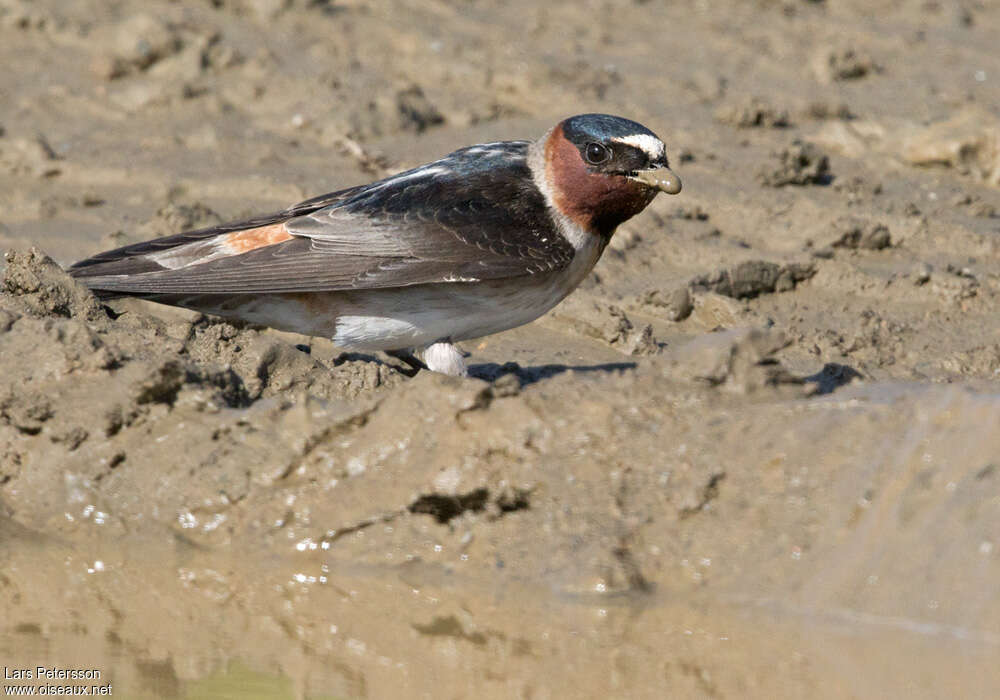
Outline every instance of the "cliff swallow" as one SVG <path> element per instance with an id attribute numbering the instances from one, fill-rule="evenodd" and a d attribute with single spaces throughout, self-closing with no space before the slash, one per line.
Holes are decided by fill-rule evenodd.
<path id="1" fill-rule="evenodd" d="M 427 368 L 456 376 L 467 373 L 462 355 L 452 343 L 513 328 L 538 318 L 566 297 L 593 268 L 618 225 L 642 211 L 659 192 L 678 194 L 682 183 L 669 168 L 664 143 L 647 127 L 615 115 L 585 114 L 563 120 L 537 140 L 487 143 L 464 148 L 426 165 L 368 184 L 313 198 L 275 214 L 121 247 L 76 263 L 69 272 L 102 297 L 132 296 L 308 335 L 327 337 L 343 349 L 404 353 L 422 347 Z"/>

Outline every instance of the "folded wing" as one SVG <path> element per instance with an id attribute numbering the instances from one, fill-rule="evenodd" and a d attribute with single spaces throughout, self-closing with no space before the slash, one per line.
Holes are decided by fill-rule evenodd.
<path id="1" fill-rule="evenodd" d="M 437 162 L 375 183 L 312 199 L 271 216 L 178 235 L 125 247 L 104 253 L 74 265 L 69 271 L 93 289 L 110 293 L 148 295 L 182 293 L 202 294 L 265 293 L 350 290 L 494 279 L 552 271 L 569 264 L 574 250 L 558 232 L 526 166 L 526 142 L 510 142 L 465 148 Z"/>

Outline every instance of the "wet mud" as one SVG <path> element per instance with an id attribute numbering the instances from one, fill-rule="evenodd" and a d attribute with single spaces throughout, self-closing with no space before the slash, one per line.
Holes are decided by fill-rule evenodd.
<path id="1" fill-rule="evenodd" d="M 999 9 L 986 3 L 722 2 L 686 4 L 378 3 L 255 0 L 119 3 L 0 0 L 0 95 L 0 244 L 4 249 L 0 302 L 0 655 L 6 668 L 95 668 L 121 697 L 943 697 L 996 697 L 1000 640 L 1000 391 L 1000 104 Z M 685 191 L 661 198 L 619 230 L 591 278 L 565 302 L 530 326 L 463 344 L 471 372 L 466 380 L 415 371 L 392 357 L 342 352 L 331 343 L 132 300 L 98 301 L 60 268 L 104 248 L 259 213 L 415 165 L 472 142 L 537 136 L 563 116 L 591 110 L 623 114 L 661 134 Z"/>

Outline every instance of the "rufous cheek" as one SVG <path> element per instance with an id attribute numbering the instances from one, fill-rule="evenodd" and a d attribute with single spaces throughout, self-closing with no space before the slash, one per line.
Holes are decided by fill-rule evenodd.
<path id="1" fill-rule="evenodd" d="M 565 138 L 561 123 L 553 130 L 545 146 L 546 174 L 556 206 L 575 223 L 586 230 L 603 235 L 610 235 L 619 224 L 638 213 L 647 206 L 655 194 L 649 187 L 619 175 L 606 175 L 592 172 L 583 159 L 578 148 Z"/>

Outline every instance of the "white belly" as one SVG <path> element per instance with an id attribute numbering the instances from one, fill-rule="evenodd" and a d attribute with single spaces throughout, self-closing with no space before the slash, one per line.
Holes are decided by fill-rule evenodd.
<path id="1" fill-rule="evenodd" d="M 329 337 L 340 347 L 355 350 L 391 350 L 427 346 L 439 341 L 456 341 L 492 334 L 531 322 L 551 309 L 576 288 L 594 266 L 602 250 L 599 239 L 591 236 L 592 241 L 577 253 L 569 266 L 557 272 L 480 282 L 435 284 L 383 289 L 289 294 L 239 295 L 226 298 L 203 296 L 172 300 L 170 303 L 302 334 Z"/>
<path id="2" fill-rule="evenodd" d="M 426 346 L 439 341 L 456 341 L 488 335 L 529 323 L 550 310 L 579 285 L 596 263 L 602 248 L 595 236 L 593 244 L 577 254 L 570 266 L 561 271 L 509 279 L 472 283 L 451 283 L 342 293 L 342 312 L 338 314 L 332 340 L 340 347 L 361 350 L 382 350 Z"/>
<path id="3" fill-rule="evenodd" d="M 350 293 L 346 311 L 337 317 L 332 340 L 338 345 L 348 349 L 369 350 L 420 347 L 444 340 L 455 341 L 492 334 L 528 323 L 548 311 L 564 297 L 553 285 L 535 286 L 532 279 L 485 286 L 480 283 L 417 286 L 413 288 Z"/>

